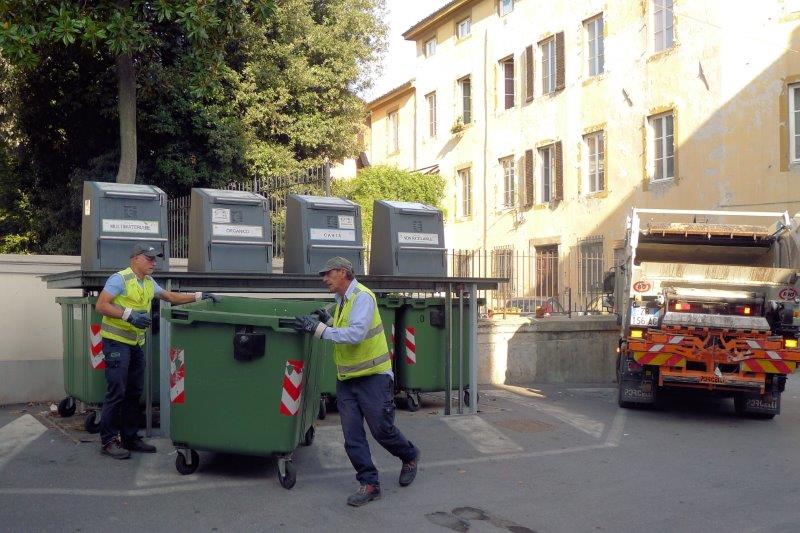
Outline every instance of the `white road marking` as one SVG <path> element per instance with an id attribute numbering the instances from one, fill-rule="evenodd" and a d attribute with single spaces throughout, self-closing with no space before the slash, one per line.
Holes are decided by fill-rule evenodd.
<path id="1" fill-rule="evenodd" d="M 320 463 L 324 469 L 337 469 L 350 467 L 350 462 L 347 456 L 344 446 L 344 439 L 340 425 L 332 426 L 320 426 L 316 427 L 316 434 L 313 446 Z"/>
<path id="2" fill-rule="evenodd" d="M 518 452 L 524 450 L 520 446 L 513 442 L 500 431 L 477 415 L 464 415 L 462 416 L 448 416 L 440 419 L 452 430 L 469 442 L 472 446 L 480 452 L 486 454 L 500 454 Z"/>
<path id="3" fill-rule="evenodd" d="M 181 483 L 194 483 L 203 480 L 203 474 L 199 472 L 185 476 L 178 473 L 174 465 L 176 456 L 176 452 L 172 449 L 172 443 L 170 439 L 160 438 L 158 439 L 147 439 L 147 442 L 156 446 L 160 453 L 152 454 L 137 453 L 131 460 L 138 461 L 135 483 L 136 487 L 148 487 Z"/>
<path id="4" fill-rule="evenodd" d="M 509 400 L 519 405 L 535 409 L 540 412 L 557 419 L 595 438 L 600 438 L 604 431 L 606 425 L 581 414 L 573 413 L 559 406 L 519 395 L 506 390 L 490 390 L 485 394 Z"/>
<path id="5" fill-rule="evenodd" d="M 27 413 L 4 426 L 0 430 L 0 471 L 15 456 L 43 433 L 47 431 L 47 428 L 32 416 Z"/>
<path id="6" fill-rule="evenodd" d="M 186 492 L 255 486 L 275 483 L 274 477 L 261 480 L 235 481 L 220 481 L 200 483 L 189 485 L 179 485 L 123 490 L 63 488 L 0 488 L 0 495 L 29 495 L 33 496 L 52 495 L 102 497 L 146 497 Z M 615 448 L 619 446 L 625 419 L 625 411 L 619 408 L 612 423 L 605 443 L 558 449 L 483 456 L 464 459 L 453 459 L 420 463 L 420 471 L 436 468 L 533 458 Z M 353 476 L 352 466 L 348 468 L 319 474 L 302 475 L 302 468 L 298 475 L 298 480 L 302 483 L 319 480 Z"/>

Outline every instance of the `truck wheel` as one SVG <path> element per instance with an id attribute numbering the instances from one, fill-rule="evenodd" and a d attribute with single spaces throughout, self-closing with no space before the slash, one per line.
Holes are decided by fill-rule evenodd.
<path id="1" fill-rule="evenodd" d="M 735 395 L 733 399 L 734 399 L 734 409 L 735 413 L 739 416 L 745 416 L 745 398 L 740 395 Z"/>

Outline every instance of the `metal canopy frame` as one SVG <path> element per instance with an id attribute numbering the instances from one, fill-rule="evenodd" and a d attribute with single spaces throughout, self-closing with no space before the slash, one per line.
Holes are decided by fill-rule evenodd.
<path id="1" fill-rule="evenodd" d="M 395 276 L 358 276 L 359 281 L 377 293 L 396 292 L 443 292 L 445 299 L 445 415 L 451 415 L 451 401 L 453 362 L 450 353 L 453 339 L 452 296 L 455 291 L 459 301 L 460 320 L 455 332 L 459 340 L 457 413 L 464 414 L 462 405 L 464 385 L 461 380 L 465 345 L 469 356 L 469 400 L 467 414 L 477 414 L 477 306 L 479 290 L 497 290 L 500 283 L 508 282 L 508 278 L 470 278 Z M 319 276 L 291 274 L 167 272 L 156 273 L 154 277 L 166 290 L 183 292 L 210 291 L 233 293 L 319 293 L 325 290 Z M 102 290 L 107 279 L 118 270 L 77 270 L 42 276 L 49 289 L 82 289 L 84 293 Z M 163 312 L 160 319 L 160 387 L 160 435 L 169 438 L 170 417 L 169 364 L 170 331 Z M 146 407 L 146 436 L 152 436 L 152 367 L 145 375 Z M 469 323 L 473 325 L 464 339 L 464 298 L 469 298 Z M 148 335 L 146 346 L 146 358 L 151 361 L 150 350 L 152 335 Z M 160 302 L 161 308 L 169 308 L 169 302 Z"/>

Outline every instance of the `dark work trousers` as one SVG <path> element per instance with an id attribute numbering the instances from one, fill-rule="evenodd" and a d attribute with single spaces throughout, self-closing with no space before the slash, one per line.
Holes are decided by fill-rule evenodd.
<path id="1" fill-rule="evenodd" d="M 362 484 L 379 485 L 378 471 L 373 463 L 364 427 L 365 419 L 374 439 L 393 455 L 406 462 L 416 458 L 417 450 L 394 425 L 395 413 L 393 383 L 391 376 L 384 374 L 364 376 L 337 382 L 337 402 L 345 443 L 345 450 L 356 472 L 357 480 Z"/>
<path id="2" fill-rule="evenodd" d="M 101 442 L 103 446 L 119 434 L 125 443 L 136 438 L 138 429 L 139 401 L 143 391 L 144 381 L 145 360 L 144 353 L 141 347 L 127 344 L 103 338 L 103 349 L 106 367 L 105 372 L 107 383 L 107 389 L 102 409 L 100 425 Z"/>

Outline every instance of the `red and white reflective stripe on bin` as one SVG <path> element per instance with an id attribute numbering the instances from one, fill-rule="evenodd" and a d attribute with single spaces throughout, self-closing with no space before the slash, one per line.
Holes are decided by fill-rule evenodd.
<path id="1" fill-rule="evenodd" d="M 416 364 L 416 359 L 415 328 L 411 327 L 405 327 L 405 343 L 406 351 L 405 349 L 406 361 L 409 364 Z"/>
<path id="2" fill-rule="evenodd" d="M 103 342 L 101 334 L 101 324 L 90 324 L 90 350 L 89 355 L 92 368 L 96 370 L 104 370 L 106 366 L 104 359 L 103 346 Z"/>
<path id="3" fill-rule="evenodd" d="M 302 394 L 303 370 L 304 363 L 300 360 L 288 360 L 286 366 L 283 382 L 283 386 L 280 409 L 281 414 L 287 416 L 294 416 L 299 411 Z"/>
<path id="4" fill-rule="evenodd" d="M 185 355 L 183 349 L 172 347 L 170 351 L 170 402 L 173 404 L 181 404 L 185 403 L 185 389 L 184 385 L 185 371 Z"/>

